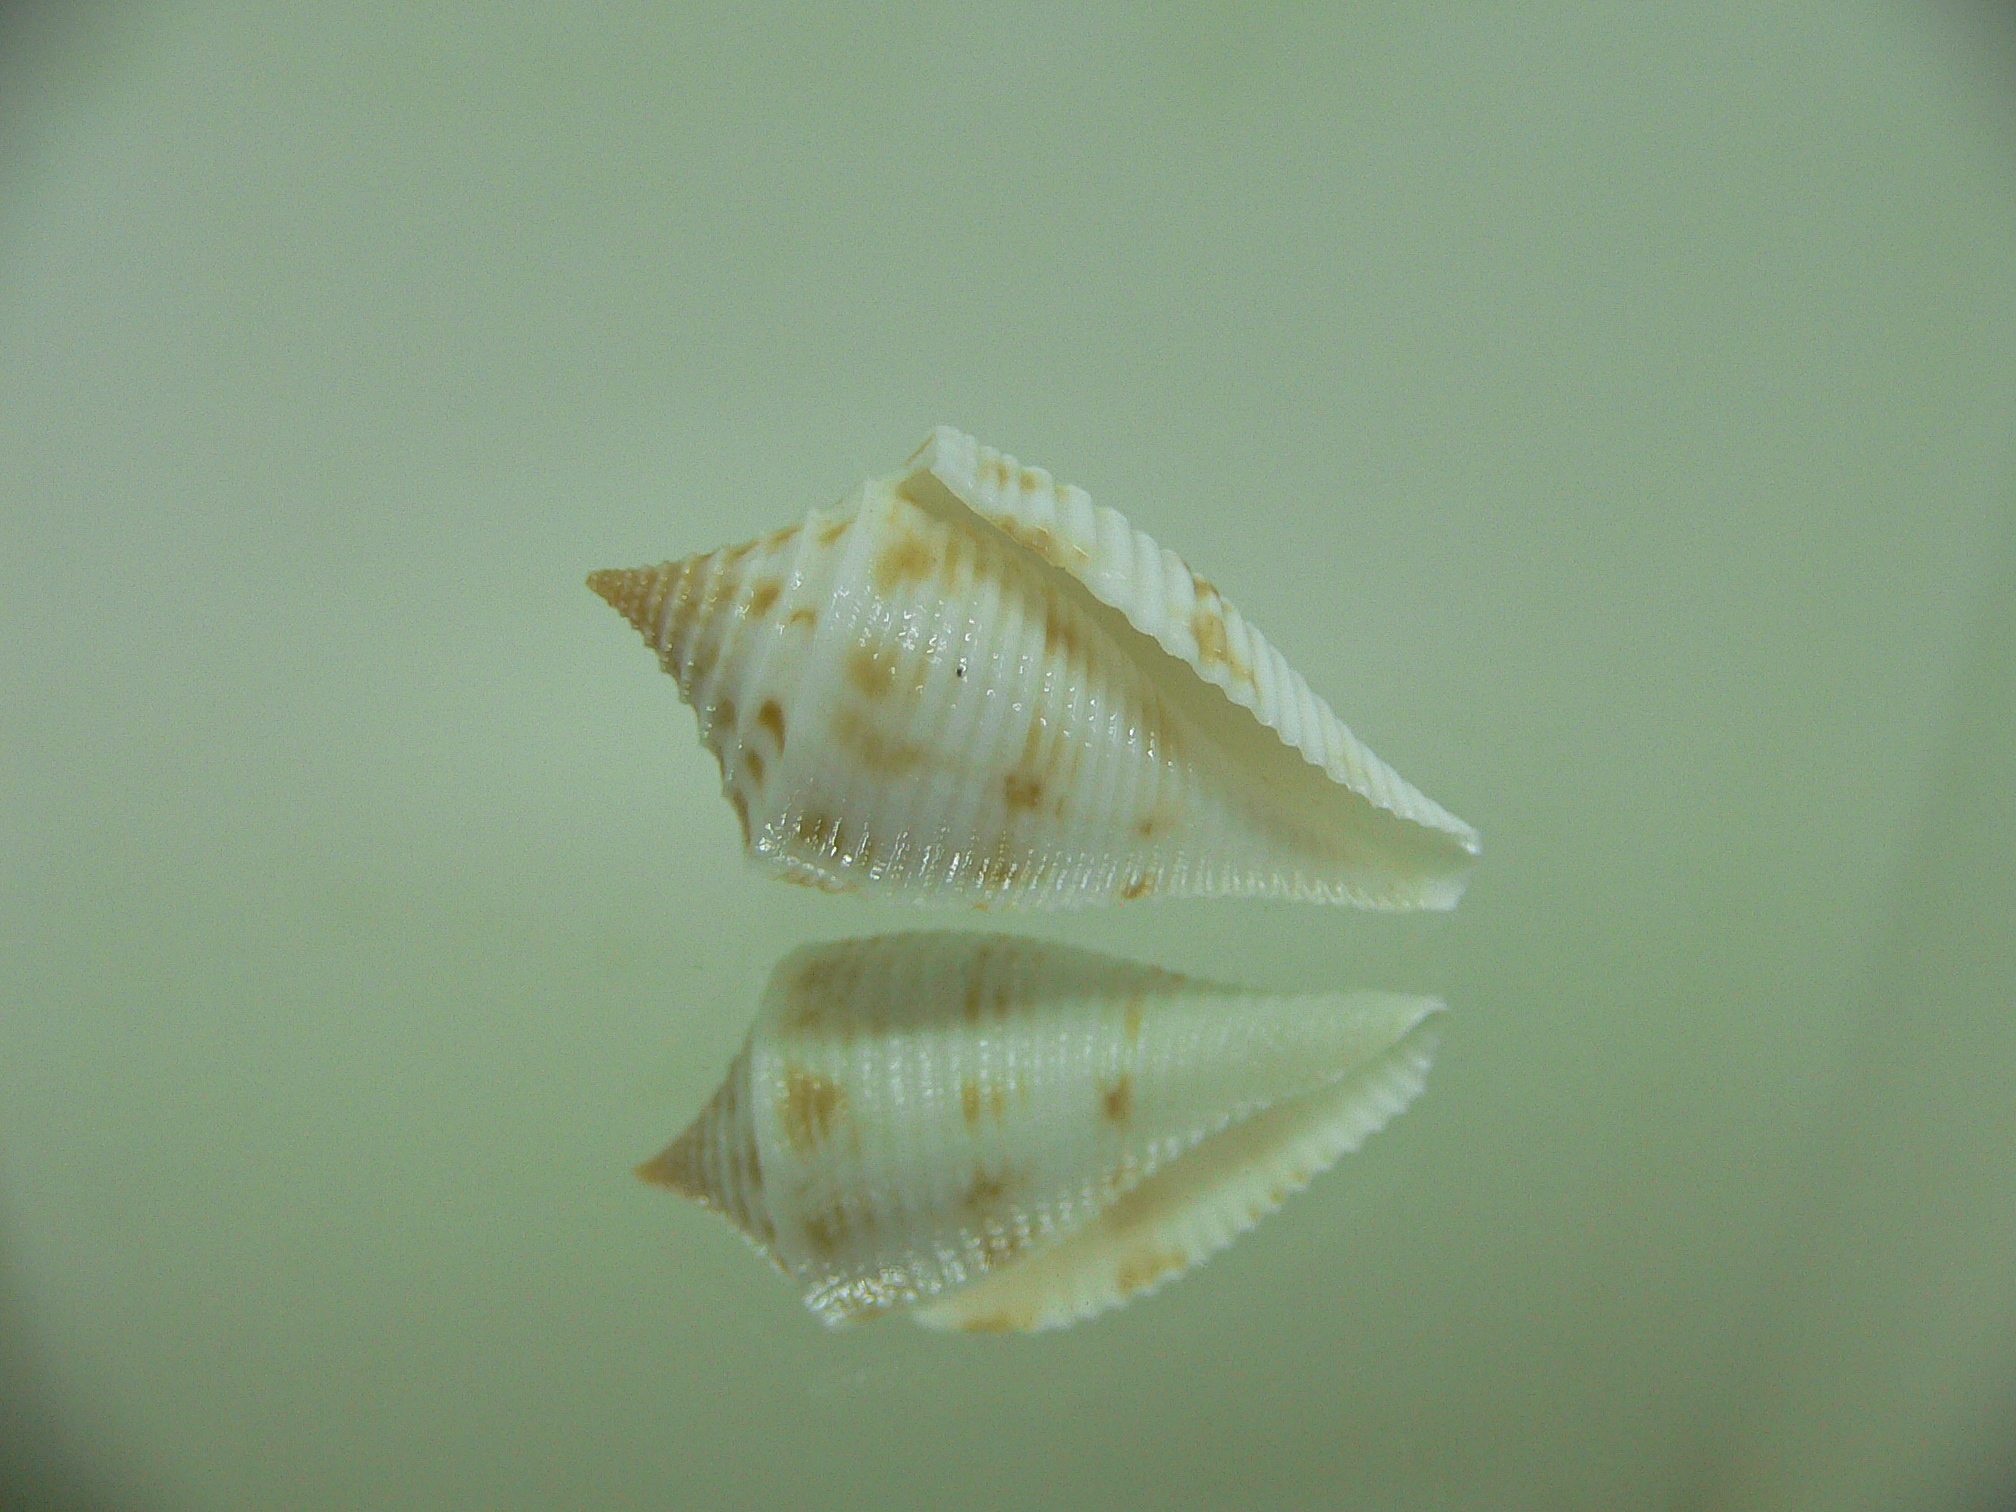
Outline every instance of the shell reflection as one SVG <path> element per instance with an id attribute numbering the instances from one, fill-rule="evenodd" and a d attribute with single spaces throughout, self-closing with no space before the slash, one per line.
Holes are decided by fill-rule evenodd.
<path id="1" fill-rule="evenodd" d="M 1067 947 L 973 933 L 920 933 L 802 948 L 777 965 L 746 1043 L 697 1121 L 638 1174 L 721 1212 L 799 1285 L 808 1308 L 832 1324 L 906 1307 L 924 1324 L 988 1331 L 1060 1327 L 1154 1289 L 1230 1242 L 1400 1111 L 1421 1089 L 1432 1051 L 1430 998 L 1364 992 L 1290 995 L 1248 993 Z"/>
<path id="2" fill-rule="evenodd" d="M 822 887 L 990 905 L 1067 906 L 1153 896 L 1267 895 L 1391 908 L 1453 907 L 1479 847 L 1475 831 L 1410 786 L 1359 741 L 1217 589 L 1111 509 L 943 426 L 900 473 L 762 539 L 660 566 L 594 573 L 588 583 L 640 631 L 695 712 L 751 854 L 783 877 Z"/>

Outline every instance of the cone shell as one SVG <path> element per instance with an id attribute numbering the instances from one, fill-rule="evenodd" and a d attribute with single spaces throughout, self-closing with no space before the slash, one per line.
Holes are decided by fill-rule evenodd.
<path id="1" fill-rule="evenodd" d="M 1116 513 L 951 429 L 941 426 L 902 473 L 757 541 L 660 566 L 593 573 L 588 583 L 641 631 L 697 716 L 702 742 L 715 753 L 748 850 L 782 877 L 823 887 L 980 905 L 1069 906 L 1147 896 L 1279 896 L 1392 908 L 1453 907 L 1480 845 L 1475 831 L 1410 786 L 1359 742 L 1218 590 Z"/>
<path id="2" fill-rule="evenodd" d="M 720 1212 L 797 1284 L 809 1309 L 831 1324 L 907 1307 L 924 1324 L 985 1332 L 1060 1327 L 1154 1289 L 1224 1246 L 1404 1107 L 1421 1088 L 1433 1045 L 1421 1023 L 1441 1007 L 1432 999 L 1367 992 L 1288 996 L 1241 992 L 1078 950 L 999 936 L 935 933 L 842 942 L 797 950 L 775 969 L 755 1024 L 719 1091 L 691 1127 L 638 1173 Z"/>

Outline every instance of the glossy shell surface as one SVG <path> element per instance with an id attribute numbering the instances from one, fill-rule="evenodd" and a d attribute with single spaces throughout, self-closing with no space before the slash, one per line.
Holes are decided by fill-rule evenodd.
<path id="1" fill-rule="evenodd" d="M 1480 846 L 1475 831 L 1409 785 L 1361 744 L 1220 591 L 1117 514 L 944 426 L 900 472 L 761 540 L 655 567 L 594 573 L 588 582 L 642 633 L 696 715 L 751 854 L 784 877 L 822 887 L 988 906 L 1070 906 L 1151 896 L 1276 896 L 1396 909 L 1453 907 Z"/>
<path id="2" fill-rule="evenodd" d="M 986 1332 L 1060 1327 L 1151 1290 L 1221 1248 L 1390 1119 L 1421 1089 L 1433 1046 L 1423 1022 L 1441 1007 L 1434 999 L 1377 993 L 1256 995 L 1065 947 L 981 934 L 931 932 L 807 947 L 779 963 L 745 1044 L 715 1096 L 689 1129 L 638 1173 L 720 1212 L 792 1279 L 812 1312 L 833 1324 L 906 1308 L 928 1325 Z"/>

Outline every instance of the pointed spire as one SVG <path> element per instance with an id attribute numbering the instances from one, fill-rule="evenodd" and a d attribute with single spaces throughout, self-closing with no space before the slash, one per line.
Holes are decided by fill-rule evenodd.
<path id="1" fill-rule="evenodd" d="M 633 1168 L 634 1174 L 646 1183 L 661 1187 L 709 1206 L 717 1205 L 702 1170 L 701 1125 L 697 1123 L 657 1155 Z"/>
<path id="2" fill-rule="evenodd" d="M 661 613 L 668 585 L 678 573 L 678 563 L 665 563 L 654 566 L 625 569 L 605 569 L 591 572 L 586 579 L 587 586 L 626 618 L 647 640 L 655 643 L 659 632 Z"/>

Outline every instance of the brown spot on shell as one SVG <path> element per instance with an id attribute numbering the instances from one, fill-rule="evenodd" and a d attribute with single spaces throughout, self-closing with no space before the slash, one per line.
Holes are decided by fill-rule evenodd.
<path id="1" fill-rule="evenodd" d="M 759 707 L 757 715 L 757 724 L 772 734 L 777 752 L 781 756 L 785 745 L 785 721 L 781 706 L 775 698 L 766 698 Z"/>
<path id="2" fill-rule="evenodd" d="M 1011 812 L 1033 808 L 1040 804 L 1043 794 L 1043 784 L 1040 778 L 1020 772 L 1010 772 L 1004 780 L 1004 794 L 1007 807 Z"/>
<path id="3" fill-rule="evenodd" d="M 719 554 L 723 566 L 734 566 L 764 543 L 759 540 L 751 540 L 722 550 Z"/>
<path id="4" fill-rule="evenodd" d="M 926 753 L 921 746 L 887 736 L 855 709 L 844 706 L 837 711 L 833 721 L 833 732 L 838 742 L 852 752 L 868 770 L 887 776 L 900 776 L 926 761 Z"/>
<path id="5" fill-rule="evenodd" d="M 765 766 L 761 753 L 752 748 L 745 748 L 742 755 L 742 763 L 755 785 L 759 787 L 763 784 Z"/>
<path id="6" fill-rule="evenodd" d="M 783 584 L 775 579 L 763 579 L 753 584 L 745 612 L 752 618 L 759 618 L 767 614 L 781 596 Z"/>
<path id="7" fill-rule="evenodd" d="M 1085 655 L 1084 628 L 1066 604 L 1053 601 L 1045 606 L 1044 641 L 1046 653 L 1061 655 L 1067 663 L 1084 660 Z"/>
<path id="8" fill-rule="evenodd" d="M 970 1211 L 981 1212 L 999 1206 L 1015 1183 L 1007 1170 L 992 1174 L 976 1165 L 973 1178 L 963 1199 L 964 1206 Z"/>
<path id="9" fill-rule="evenodd" d="M 984 945 L 977 948 L 970 964 L 963 995 L 964 1017 L 969 1024 L 979 1024 L 990 1007 L 996 1018 L 1008 1017 L 1010 1002 L 1010 987 L 1000 974 L 990 972 L 985 968 L 992 962 L 992 948 Z"/>
<path id="10" fill-rule="evenodd" d="M 1179 1249 L 1148 1249 L 1129 1255 L 1120 1262 L 1116 1270 L 1115 1285 L 1123 1297 L 1133 1295 L 1173 1272 L 1181 1270 L 1188 1262 L 1187 1253 Z"/>
<path id="11" fill-rule="evenodd" d="M 1131 1076 L 1123 1073 L 1114 1083 L 1101 1085 L 1101 1106 L 1104 1116 L 1110 1121 L 1117 1124 L 1125 1124 L 1131 1115 L 1133 1095 Z"/>
<path id="12" fill-rule="evenodd" d="M 1236 680 L 1250 681 L 1252 677 L 1251 667 L 1231 652 L 1226 623 L 1221 612 L 1201 606 L 1192 614 L 1191 627 L 1198 643 L 1200 661 L 1206 665 L 1221 664 L 1228 668 Z"/>
<path id="13" fill-rule="evenodd" d="M 808 1242 L 815 1251 L 823 1256 L 830 1257 L 837 1253 L 848 1237 L 849 1229 L 846 1212 L 836 1204 L 826 1209 L 806 1216 L 800 1224 Z"/>
<path id="14" fill-rule="evenodd" d="M 874 586 L 879 593 L 889 594 L 906 581 L 927 577 L 938 568 L 939 556 L 930 543 L 917 536 L 906 533 L 891 542 L 877 555 L 872 571 Z"/>
<path id="15" fill-rule="evenodd" d="M 963 581 L 969 581 L 981 575 L 988 566 L 987 556 L 976 541 L 963 530 L 951 530 L 945 534 L 941 543 L 943 554 L 939 562 L 939 577 L 948 591 L 959 591 Z M 993 571 L 998 577 L 998 564 Z"/>
<path id="16" fill-rule="evenodd" d="M 853 991 L 858 984 L 861 970 L 860 963 L 851 952 L 834 952 L 816 955 L 805 963 L 796 976 L 794 988 L 798 994 L 808 996 L 821 993 L 839 995 Z"/>
<path id="17" fill-rule="evenodd" d="M 1124 885 L 1120 890 L 1118 895 L 1121 901 L 1139 900 L 1154 890 L 1154 878 L 1143 872 Z"/>
<path id="18" fill-rule="evenodd" d="M 762 545 L 766 552 L 774 553 L 788 543 L 798 534 L 800 527 L 795 525 L 777 528 L 762 538 Z"/>
<path id="19" fill-rule="evenodd" d="M 732 728 L 738 723 L 738 710 L 733 698 L 722 698 L 715 703 L 712 720 L 716 728 Z"/>
<path id="20" fill-rule="evenodd" d="M 830 546 L 839 540 L 853 524 L 855 517 L 851 514 L 843 518 L 823 524 L 816 533 L 819 544 Z"/>
<path id="21" fill-rule="evenodd" d="M 810 627 L 816 624 L 817 616 L 817 611 L 810 606 L 800 606 L 792 611 L 786 620 L 787 627 L 802 624 Z"/>
<path id="22" fill-rule="evenodd" d="M 846 1101 L 844 1090 L 831 1079 L 796 1065 L 787 1065 L 785 1069 L 785 1090 L 777 1110 L 780 1123 L 791 1146 L 801 1153 L 810 1153 L 829 1137 L 837 1121 L 844 1113 Z"/>
<path id="23" fill-rule="evenodd" d="M 998 1121 L 1004 1117 L 1012 1085 L 1005 1081 L 968 1077 L 962 1079 L 960 1095 L 963 1116 L 969 1128 L 978 1128 L 983 1107 Z"/>
<path id="24" fill-rule="evenodd" d="M 731 786 L 726 789 L 728 799 L 737 817 L 744 846 L 747 847 L 751 841 L 751 833 L 748 801 L 739 786 Z"/>
<path id="25" fill-rule="evenodd" d="M 808 1034 L 820 1028 L 825 1016 L 825 1004 L 816 997 L 797 998 L 795 1011 L 789 1021 L 792 1031 L 802 1034 Z"/>
<path id="26" fill-rule="evenodd" d="M 1123 1030 L 1126 1040 L 1130 1045 L 1138 1042 L 1143 1020 L 1143 1007 L 1140 997 L 1136 996 L 1127 1003 L 1123 1015 Z"/>
<path id="27" fill-rule="evenodd" d="M 1025 1331 L 1033 1327 L 1035 1319 L 1033 1313 L 1002 1311 L 974 1315 L 963 1320 L 960 1326 L 966 1332 L 996 1334 Z"/>
<path id="28" fill-rule="evenodd" d="M 849 651 L 844 666 L 850 683 L 867 698 L 878 699 L 889 693 L 895 686 L 897 667 L 896 657 L 890 648 L 860 643 Z"/>

